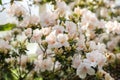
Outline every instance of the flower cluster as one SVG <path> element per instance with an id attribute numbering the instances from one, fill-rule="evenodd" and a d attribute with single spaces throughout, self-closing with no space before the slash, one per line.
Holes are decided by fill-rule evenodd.
<path id="1" fill-rule="evenodd" d="M 10 15 L 17 18 L 16 26 L 7 34 L 0 39 L 0 58 L 3 57 L 0 61 L 0 69 L 4 70 L 4 64 L 7 64 L 9 70 L 12 74 L 13 79 L 23 80 L 23 79 L 27 80 L 41 78 L 47 80 L 75 80 L 79 79 L 92 80 L 114 80 L 120 78 L 119 74 L 120 70 L 117 68 L 120 68 L 120 62 L 117 60 L 120 60 L 120 23 L 118 19 L 118 16 L 114 15 L 108 15 L 117 13 L 118 9 L 114 8 L 115 7 L 115 2 L 104 0 L 84 0 L 76 0 L 72 2 L 68 3 L 61 0 L 50 0 L 45 2 L 41 0 L 35 0 L 31 1 L 32 5 L 40 5 L 41 3 L 45 3 L 54 7 L 53 9 L 41 11 L 39 15 L 35 15 L 29 14 L 26 9 L 22 6 L 16 5 L 14 2 L 11 6 L 9 10 Z M 33 52 L 30 52 L 31 50 L 27 48 L 30 43 L 33 50 L 35 48 L 37 49 Z M 0 70 L 0 79 L 6 79 L 4 78 L 10 74 L 6 73 L 6 76 L 1 77 L 3 75 Z"/>

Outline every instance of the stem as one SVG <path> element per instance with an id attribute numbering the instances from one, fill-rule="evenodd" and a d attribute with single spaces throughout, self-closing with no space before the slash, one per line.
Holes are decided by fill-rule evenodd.
<path id="1" fill-rule="evenodd" d="M 43 47 L 39 44 L 38 44 L 40 49 L 41 49 L 44 54 L 44 50 Z"/>
<path id="2" fill-rule="evenodd" d="M 53 70 L 53 74 L 54 74 L 55 68 L 55 60 L 54 62 Z"/>
<path id="3" fill-rule="evenodd" d="M 22 74 L 20 69 L 21 63 L 21 53 L 19 58 L 20 60 L 19 71 L 19 80 L 23 79 L 22 78 L 21 74 Z"/>
<path id="4" fill-rule="evenodd" d="M 40 44 L 38 44 L 40 48 L 43 52 L 45 57 L 48 55 L 46 53 L 47 49 L 48 48 L 43 49 L 42 45 Z"/>

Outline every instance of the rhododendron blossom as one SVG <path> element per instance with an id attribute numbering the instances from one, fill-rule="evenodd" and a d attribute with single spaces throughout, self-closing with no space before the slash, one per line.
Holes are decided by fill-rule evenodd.
<path id="1" fill-rule="evenodd" d="M 56 20 L 58 16 L 59 15 L 55 12 L 50 11 L 46 12 L 48 11 L 44 12 L 43 12 L 40 17 L 41 18 L 40 22 L 42 26 L 43 27 L 52 26 L 56 24 Z"/>
<path id="2" fill-rule="evenodd" d="M 10 49 L 11 47 L 8 42 L 4 41 L 5 40 L 0 39 L 0 50 L 5 49 Z"/>
<path id="3" fill-rule="evenodd" d="M 119 0 L 10 0 L 10 3 L 5 3 L 4 0 L 0 0 L 0 80 L 119 80 L 120 70 L 120 15 L 120 5 L 116 3 Z M 7 22 L 3 24 L 2 20 Z M 5 13 L 5 16 L 1 15 Z M 10 18 L 6 20 L 6 18 Z M 7 15 L 6 13 L 7 9 Z"/>
<path id="4" fill-rule="evenodd" d="M 27 11 L 22 5 L 18 4 L 12 4 L 14 5 L 10 6 L 10 10 L 9 8 L 8 13 L 12 15 L 13 16 L 19 17 L 22 16 L 23 17 L 27 15 Z"/>
<path id="5" fill-rule="evenodd" d="M 87 75 L 87 74 L 92 75 L 96 74 L 95 73 L 94 69 L 91 67 L 89 63 L 82 62 L 84 63 L 81 63 L 77 69 L 77 74 L 80 78 L 84 79 Z"/>
<path id="6" fill-rule="evenodd" d="M 51 58 L 49 57 L 45 59 L 42 59 L 42 55 L 38 55 L 40 56 L 36 62 L 35 61 L 36 68 L 35 66 L 35 70 L 39 70 L 43 72 L 43 71 L 48 70 L 49 71 L 53 69 L 53 66 L 54 64 Z"/>
<path id="7" fill-rule="evenodd" d="M 61 45 L 62 43 L 62 45 L 67 47 L 68 45 L 69 47 L 69 43 L 67 42 L 68 40 L 68 36 L 65 34 L 58 34 L 57 37 L 58 43 L 59 41 Z"/>
<path id="8" fill-rule="evenodd" d="M 103 68 L 102 67 L 105 63 L 106 62 L 106 58 L 105 55 L 104 55 L 98 51 L 92 51 L 91 53 L 87 53 L 86 56 L 88 60 L 97 65 L 98 65 L 99 68 Z M 93 66 L 94 66 L 94 65 L 93 64 Z"/>
<path id="9" fill-rule="evenodd" d="M 72 65 L 72 67 L 77 68 L 79 67 L 80 63 L 82 63 L 81 59 L 81 55 L 74 55 Z"/>
<path id="10" fill-rule="evenodd" d="M 81 21 L 83 26 L 87 24 L 90 25 L 87 27 L 91 30 L 95 28 L 95 26 L 98 26 L 99 24 L 99 22 L 95 14 L 89 11 L 90 10 L 83 9 L 82 11 L 83 15 L 82 13 L 82 17 Z"/>
<path id="11" fill-rule="evenodd" d="M 40 22 L 40 21 L 39 17 L 38 17 L 34 15 L 30 16 L 26 16 L 23 20 L 19 25 L 21 27 L 33 27 L 39 24 Z"/>
<path id="12" fill-rule="evenodd" d="M 56 33 L 57 34 L 62 33 L 66 30 L 65 29 L 64 27 L 59 25 L 55 25 L 53 28 L 54 31 L 55 29 Z"/>
<path id="13" fill-rule="evenodd" d="M 32 41 L 39 42 L 41 39 L 42 33 L 39 29 L 35 29 L 33 32 L 32 39 Z"/>

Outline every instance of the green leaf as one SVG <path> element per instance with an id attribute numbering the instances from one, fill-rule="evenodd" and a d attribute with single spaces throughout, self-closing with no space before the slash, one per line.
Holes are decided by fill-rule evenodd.
<path id="1" fill-rule="evenodd" d="M 5 31 L 13 29 L 16 25 L 14 24 L 8 23 L 4 25 L 0 25 L 0 31 Z"/>
<path id="2" fill-rule="evenodd" d="M 43 80 L 43 78 L 35 78 L 35 80 Z"/>
<path id="3" fill-rule="evenodd" d="M 0 5 L 2 5 L 2 0 L 0 0 Z"/>

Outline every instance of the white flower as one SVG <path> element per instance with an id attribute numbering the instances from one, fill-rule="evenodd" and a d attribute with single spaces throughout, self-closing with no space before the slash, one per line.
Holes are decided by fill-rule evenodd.
<path id="1" fill-rule="evenodd" d="M 45 54 L 42 54 L 38 55 L 38 60 L 43 60 L 43 55 Z"/>
<path id="2" fill-rule="evenodd" d="M 51 69 L 52 71 L 54 63 L 50 57 L 48 57 L 48 58 L 43 60 L 41 66 L 41 71 L 44 72 L 46 70 L 50 71 Z"/>
<path id="3" fill-rule="evenodd" d="M 114 21 L 114 25 L 113 30 L 114 33 L 120 34 L 120 23 L 119 23 L 116 21 Z"/>
<path id="4" fill-rule="evenodd" d="M 107 28 L 106 32 L 109 33 L 111 32 L 114 26 L 113 22 L 112 21 L 108 21 L 105 25 L 106 30 Z"/>
<path id="5" fill-rule="evenodd" d="M 88 29 L 92 30 L 96 28 L 95 27 L 99 25 L 99 21 L 96 16 L 95 14 L 90 11 L 86 9 L 82 9 L 84 10 L 81 10 L 82 14 L 82 19 L 81 20 L 82 26 L 84 26 L 88 24 Z"/>
<path id="6" fill-rule="evenodd" d="M 105 52 L 106 51 L 106 47 L 105 44 L 101 43 L 96 44 L 94 41 L 90 41 L 90 46 L 88 47 L 92 50 L 98 50 L 100 52 Z"/>
<path id="7" fill-rule="evenodd" d="M 39 55 L 37 60 L 35 62 L 35 71 L 39 72 L 39 70 L 43 72 L 47 70 L 49 71 L 53 69 L 54 62 L 53 62 L 52 58 L 48 57 L 45 59 L 43 59 L 43 55 Z"/>
<path id="8" fill-rule="evenodd" d="M 83 79 L 88 75 L 86 74 L 93 75 L 95 74 L 95 71 L 92 67 L 91 69 L 90 63 L 84 62 L 82 63 L 81 63 L 77 69 L 77 75 L 81 78 Z"/>
<path id="9" fill-rule="evenodd" d="M 85 44 L 85 36 L 84 35 L 80 35 L 80 36 L 77 40 L 77 50 L 83 50 L 85 47 L 86 49 Z"/>
<path id="10" fill-rule="evenodd" d="M 41 55 L 43 54 L 39 55 L 37 60 L 34 61 L 35 67 L 35 71 L 39 73 L 39 71 L 41 68 L 43 60 L 43 55 Z"/>
<path id="11" fill-rule="evenodd" d="M 56 19 L 58 18 L 58 14 L 54 12 L 50 11 L 46 12 L 43 12 L 40 17 L 40 22 L 42 27 L 52 26 L 56 24 Z"/>
<path id="12" fill-rule="evenodd" d="M 120 34 L 120 23 L 116 22 L 118 21 L 111 22 L 113 21 L 109 21 L 105 24 L 106 32 L 109 33 L 111 32 L 115 33 Z"/>
<path id="13" fill-rule="evenodd" d="M 67 21 L 65 22 L 66 30 L 67 32 L 71 34 L 72 34 L 76 33 L 77 29 L 77 28 L 76 24 L 71 21 Z"/>
<path id="14" fill-rule="evenodd" d="M 23 5 L 16 4 L 13 4 L 10 6 L 10 10 L 9 8 L 8 12 L 10 15 L 18 17 L 21 16 L 23 17 L 24 16 L 27 14 L 27 10 L 26 10 L 24 6 L 23 8 Z"/>
<path id="15" fill-rule="evenodd" d="M 57 11 L 58 11 L 60 15 L 64 15 L 69 9 L 69 8 L 65 2 L 63 1 L 57 1 Z"/>
<path id="16" fill-rule="evenodd" d="M 97 46 L 97 50 L 99 50 L 101 52 L 105 52 L 106 50 L 106 45 L 102 43 L 98 43 Z"/>
<path id="17" fill-rule="evenodd" d="M 29 24 L 32 25 L 38 25 L 40 22 L 39 16 L 34 15 L 30 15 L 32 16 L 29 16 Z"/>
<path id="18" fill-rule="evenodd" d="M 40 22 L 40 21 L 39 17 L 35 15 L 30 15 L 32 16 L 26 16 L 23 20 L 19 25 L 21 27 L 33 27 L 37 26 Z"/>
<path id="19" fill-rule="evenodd" d="M 9 43 L 7 41 L 0 39 L 0 52 L 2 52 L 6 54 L 8 51 L 9 50 L 11 49 L 11 45 L 9 45 Z"/>
<path id="20" fill-rule="evenodd" d="M 41 40 L 42 33 L 39 29 L 35 29 L 33 32 L 32 38 L 31 38 L 33 42 L 35 41 L 40 42 Z"/>
<path id="21" fill-rule="evenodd" d="M 79 54 L 77 55 L 76 53 L 73 57 L 72 64 L 73 69 L 74 68 L 78 68 L 79 64 L 80 66 L 81 60 L 81 55 Z"/>
<path id="22" fill-rule="evenodd" d="M 63 46 L 69 46 L 68 39 L 68 35 L 66 34 L 61 33 L 57 35 L 57 39 L 59 43 Z"/>
<path id="23" fill-rule="evenodd" d="M 111 40 L 107 42 L 107 46 L 108 50 L 112 51 L 117 45 L 119 43 L 120 39 L 120 37 L 118 36 L 111 39 Z"/>
<path id="24" fill-rule="evenodd" d="M 56 40 L 56 35 L 54 30 L 53 32 L 51 32 L 47 37 L 46 35 L 46 40 L 45 38 L 46 42 L 48 42 L 48 45 L 52 45 L 55 44 Z"/>
<path id="25" fill-rule="evenodd" d="M 45 27 L 47 28 L 42 28 L 41 30 L 43 35 L 45 35 L 45 36 L 49 34 L 51 31 L 51 27 Z"/>
<path id="26" fill-rule="evenodd" d="M 77 27 L 75 23 L 71 21 L 67 21 L 65 22 L 66 32 L 68 32 L 69 39 L 70 38 L 75 38 L 77 34 Z"/>
<path id="27" fill-rule="evenodd" d="M 89 45 L 90 49 L 95 50 L 97 45 L 96 44 L 94 41 L 90 41 L 90 47 Z"/>
<path id="28" fill-rule="evenodd" d="M 67 34 L 66 34 L 61 33 L 57 35 L 57 38 L 58 42 L 63 43 L 67 41 L 68 39 L 68 38 Z"/>
<path id="29" fill-rule="evenodd" d="M 55 25 L 52 29 L 56 31 L 56 34 L 63 33 L 65 31 L 64 27 L 59 25 Z"/>
<path id="30" fill-rule="evenodd" d="M 88 60 L 89 61 L 93 63 L 91 64 L 94 68 L 97 64 L 98 66 L 98 68 L 101 69 L 104 65 L 106 61 L 106 59 L 105 55 L 104 55 L 98 51 L 96 50 L 97 51 L 93 51 L 91 52 L 86 54 L 86 56 Z M 93 64 L 95 65 L 92 65 Z"/>
<path id="31" fill-rule="evenodd" d="M 11 48 L 7 41 L 0 39 L 0 46 L 1 50 L 2 48 L 9 49 Z"/>
<path id="32" fill-rule="evenodd" d="M 103 2 L 104 2 L 106 6 L 111 7 L 112 7 L 116 4 L 115 3 L 117 0 L 114 1 L 110 0 L 103 0 Z"/>
<path id="33" fill-rule="evenodd" d="M 32 29 L 31 28 L 27 28 L 25 31 L 25 35 L 28 37 L 31 37 L 32 33 Z"/>

